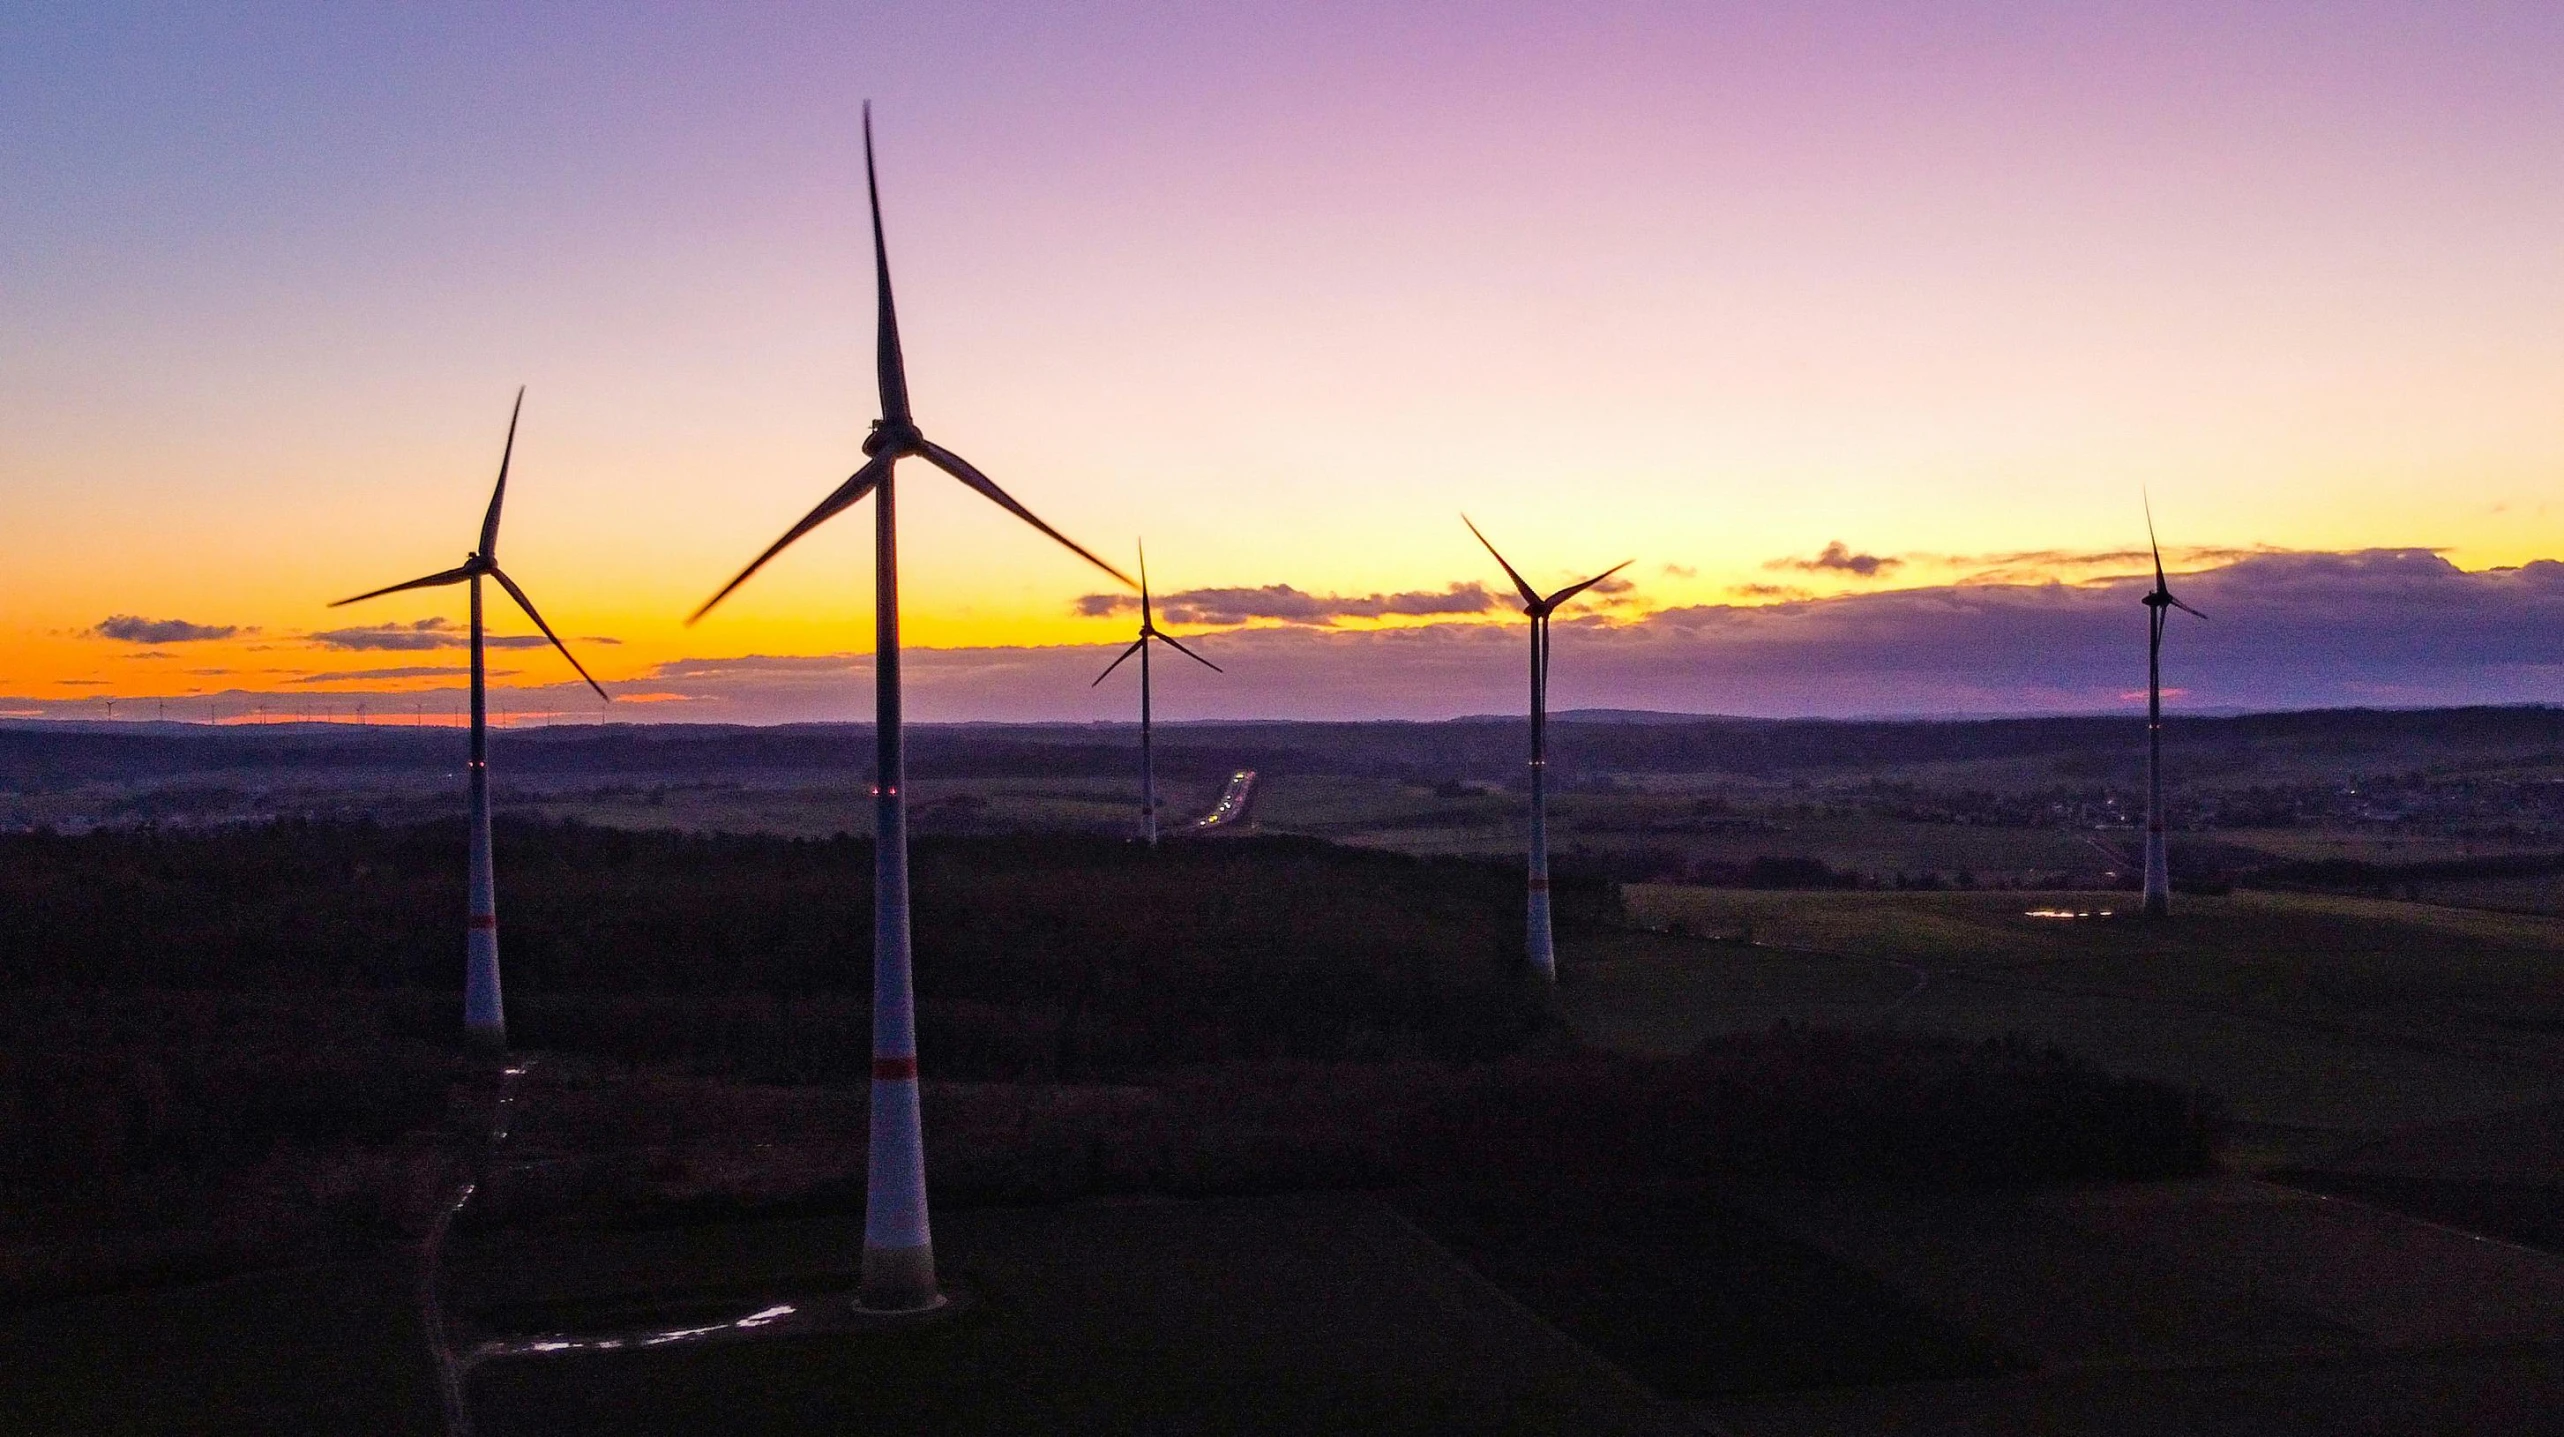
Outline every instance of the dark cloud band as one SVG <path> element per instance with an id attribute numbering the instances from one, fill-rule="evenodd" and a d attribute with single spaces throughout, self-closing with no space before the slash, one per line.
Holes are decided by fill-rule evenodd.
<path id="1" fill-rule="evenodd" d="M 1453 616 L 1487 613 L 1497 606 L 1497 597 L 1480 583 L 1455 583 L 1446 589 L 1357 596 L 1311 594 L 1289 585 L 1187 590 L 1155 597 L 1158 612 L 1173 622 L 1214 626 L 1234 626 L 1262 620 L 1320 627 L 1353 618 Z M 1089 594 L 1077 600 L 1077 611 L 1090 617 L 1137 610 L 1137 597 L 1125 594 Z"/>
<path id="2" fill-rule="evenodd" d="M 1904 561 L 1899 558 L 1852 551 L 1844 542 L 1838 540 L 1828 543 L 1813 559 L 1783 558 L 1770 561 L 1764 566 L 1768 569 L 1807 572 L 1828 572 L 1845 573 L 1864 579 L 1876 577 L 1900 567 Z"/>
<path id="3" fill-rule="evenodd" d="M 151 645 L 216 640 L 232 637 L 242 631 L 240 626 L 202 624 L 180 619 L 151 619 L 130 615 L 113 615 L 102 621 L 88 632 L 98 637 L 134 643 Z"/>

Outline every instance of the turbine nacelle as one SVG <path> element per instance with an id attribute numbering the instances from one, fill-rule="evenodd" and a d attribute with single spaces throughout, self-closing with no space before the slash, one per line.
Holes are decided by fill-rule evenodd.
<path id="1" fill-rule="evenodd" d="M 2203 613 L 2174 596 L 2167 588 L 2159 587 L 2141 597 L 2141 603 L 2159 614 L 2168 609 L 2179 609 L 2196 617 L 2205 618 Z"/>
<path id="2" fill-rule="evenodd" d="M 399 592 L 473 582 L 485 576 L 494 579 L 581 677 L 602 699 L 613 699 L 584 668 L 542 617 L 523 590 L 496 565 L 495 554 L 513 444 L 524 393 L 521 388 L 512 412 L 498 477 L 482 525 L 479 548 L 467 554 L 463 563 L 456 568 L 332 602 L 329 607 L 339 607 Z M 479 608 L 474 609 L 475 670 L 474 681 L 476 692 L 481 681 L 478 666 Z"/>
<path id="3" fill-rule="evenodd" d="M 922 431 L 912 422 L 904 420 L 875 420 L 861 447 L 863 453 L 869 457 L 877 458 L 887 455 L 893 459 L 924 452 L 926 441 Z"/>
<path id="4" fill-rule="evenodd" d="M 2172 595 L 2169 589 L 2159 545 L 2151 520 L 2150 499 L 2145 499 L 2144 504 L 2150 551 L 2156 583 L 2153 590 L 2141 599 L 2142 604 L 2156 611 L 2158 620 L 2165 616 L 2162 612 L 2168 608 L 2177 608 L 2203 619 L 2205 615 Z"/>
<path id="5" fill-rule="evenodd" d="M 918 457 L 991 501 L 1130 588 L 1140 587 L 1126 575 L 1033 514 L 962 457 L 928 440 L 910 416 L 907 381 L 899 340 L 877 184 L 874 175 L 868 102 L 865 110 L 866 178 L 874 244 L 878 309 L 876 340 L 878 384 L 882 411 L 860 446 L 867 462 L 694 612 L 685 622 L 695 624 L 798 538 L 874 493 L 902 458 Z"/>

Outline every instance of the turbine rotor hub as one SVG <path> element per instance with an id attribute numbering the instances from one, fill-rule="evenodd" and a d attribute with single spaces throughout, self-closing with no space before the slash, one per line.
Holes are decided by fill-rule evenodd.
<path id="1" fill-rule="evenodd" d="M 918 452 L 924 441 L 923 433 L 912 423 L 877 420 L 861 447 L 867 457 L 878 457 L 886 452 L 896 456 Z"/>

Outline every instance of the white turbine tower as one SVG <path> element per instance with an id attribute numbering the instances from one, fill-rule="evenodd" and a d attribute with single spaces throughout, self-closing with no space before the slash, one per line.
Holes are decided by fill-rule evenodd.
<path id="1" fill-rule="evenodd" d="M 916 1311 L 939 1305 L 927 1205 L 919 1103 L 909 919 L 893 470 L 898 459 L 919 456 L 1127 585 L 1130 579 L 1032 514 L 966 461 L 924 437 L 911 413 L 886 258 L 867 101 L 864 113 L 867 186 L 876 259 L 878 417 L 862 446 L 868 462 L 695 612 L 688 624 L 699 620 L 788 545 L 870 494 L 875 500 L 876 676 L 876 893 L 874 1013 L 865 1241 L 858 1301 L 869 1310 Z"/>
<path id="2" fill-rule="evenodd" d="M 584 669 L 539 614 L 522 589 L 498 567 L 495 555 L 513 442 L 524 393 L 521 387 L 512 413 L 498 477 L 480 532 L 479 547 L 457 568 L 334 602 L 337 607 L 407 590 L 469 583 L 470 731 L 467 774 L 469 869 L 465 1027 L 467 1038 L 479 1045 L 503 1051 L 506 1041 L 498 952 L 487 772 L 486 709 L 482 577 L 487 576 L 499 584 L 602 699 L 612 699 Z"/>
<path id="3" fill-rule="evenodd" d="M 1154 627 L 1143 543 L 1139 550 L 1140 584 L 1142 620 L 1138 636 L 1089 687 L 1097 686 L 1134 653 L 1140 657 L 1140 695 L 1144 837 L 1149 846 L 1155 847 L 1159 839 L 1157 792 L 1154 781 L 1152 735 L 1152 680 L 1148 644 L 1153 638 L 1216 672 L 1222 672 L 1217 666 Z"/>
<path id="4" fill-rule="evenodd" d="M 1525 615 L 1530 619 L 1530 798 L 1526 950 L 1533 969 L 1541 978 L 1554 981 L 1556 971 L 1552 934 L 1545 795 L 1546 741 L 1546 680 L 1548 675 L 1551 614 L 1566 601 L 1619 572 L 1634 560 L 1625 560 L 1602 573 L 1545 596 L 1531 587 L 1464 514 L 1464 523 L 1503 568 L 1523 599 Z"/>
<path id="5" fill-rule="evenodd" d="M 2155 577 L 2154 587 L 2140 600 L 2149 609 L 2148 680 L 2148 795 L 2144 859 L 2143 911 L 2151 917 L 2169 914 L 2170 892 L 2165 836 L 2161 762 L 2162 709 L 2160 675 L 2160 655 L 2169 611 L 2176 608 L 2203 619 L 2205 615 L 2173 595 L 2168 588 L 2148 503 L 2146 516 Z"/>

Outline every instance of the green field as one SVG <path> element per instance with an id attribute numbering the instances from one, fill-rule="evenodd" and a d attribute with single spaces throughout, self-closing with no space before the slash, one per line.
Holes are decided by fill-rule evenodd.
<path id="1" fill-rule="evenodd" d="M 1769 893 L 1635 885 L 1624 891 L 1633 920 L 1659 932 L 1609 937 L 1585 952 L 1565 988 L 1570 1015 L 1591 1038 L 1618 1046 L 1670 1052 L 1709 1034 L 1783 1021 L 1877 1023 L 1976 1038 L 2018 1032 L 2102 1064 L 2220 1094 L 2251 1132 L 2287 1153 L 2564 1096 L 2564 919 L 2358 898 L 2277 893 L 2185 898 L 2167 922 L 2129 917 L 2124 893 Z M 2032 918 L 2033 909 L 2094 914 L 2087 918 Z"/>
<path id="2" fill-rule="evenodd" d="M 1622 791 L 1560 793 L 1551 802 L 1552 851 L 1564 862 L 1590 858 L 1616 864 L 1642 854 L 1650 860 L 1743 865 L 1758 857 L 1808 858 L 1843 871 L 1884 877 L 1899 873 L 1959 875 L 1992 883 L 2067 875 L 2099 882 L 2111 862 L 2078 831 L 1914 822 L 1842 811 L 1775 788 L 1739 810 L 1732 785 L 1716 786 L 1717 799 L 1693 776 L 1653 776 Z M 1308 775 L 1274 779 L 1260 791 L 1255 817 L 1267 831 L 1303 832 L 1337 841 L 1419 854 L 1516 854 L 1527 840 L 1526 800 L 1520 794 L 1490 788 L 1461 795 L 1438 794 L 1431 786 L 1385 779 Z"/>

